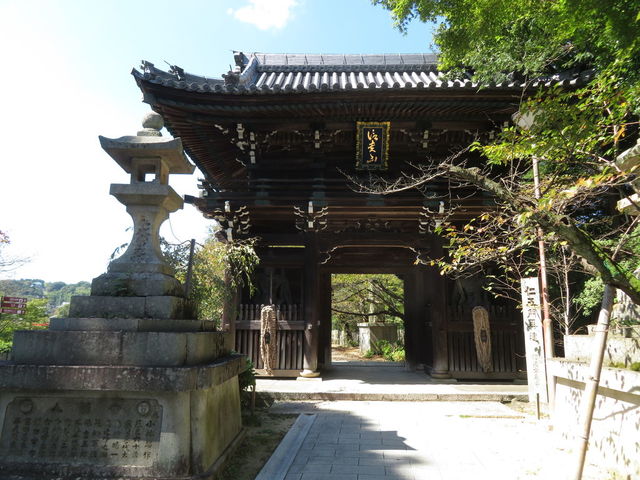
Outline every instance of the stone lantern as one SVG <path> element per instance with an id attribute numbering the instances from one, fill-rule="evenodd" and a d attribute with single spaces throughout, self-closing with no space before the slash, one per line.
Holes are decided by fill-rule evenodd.
<path id="1" fill-rule="evenodd" d="M 130 176 L 130 184 L 111 184 L 110 194 L 126 207 L 133 220 L 134 230 L 132 239 L 125 253 L 111 262 L 106 273 L 94 279 L 92 283 L 91 297 L 79 298 L 72 304 L 71 317 L 100 317 L 106 315 L 165 318 L 181 318 L 188 315 L 182 285 L 175 279 L 173 270 L 161 253 L 159 230 L 161 225 L 171 213 L 183 207 L 183 200 L 168 184 L 169 174 L 192 174 L 195 168 L 184 156 L 181 139 L 165 139 L 160 132 L 164 124 L 161 116 L 151 112 L 143 120 L 143 129 L 135 136 L 126 136 L 115 139 L 99 137 L 101 146 Z M 122 298 L 115 305 L 113 297 Z M 115 311 L 119 304 L 121 311 Z"/>
<path id="2" fill-rule="evenodd" d="M 228 351 L 225 332 L 215 331 L 214 322 L 190 318 L 183 289 L 160 252 L 158 228 L 171 212 L 183 207 L 183 200 L 167 183 L 172 173 L 191 173 L 194 168 L 185 158 L 180 139 L 161 138 L 162 119 L 156 114 L 149 114 L 137 135 L 115 139 L 99 138 L 103 148 L 130 176 L 130 184 L 111 184 L 111 194 L 125 205 L 134 222 L 134 233 L 127 252 L 110 264 L 106 273 L 93 280 L 91 296 L 72 297 L 69 318 L 52 318 L 48 330 L 15 332 L 11 362 L 0 362 L 0 478 L 35 478 L 47 480 L 66 478 L 201 480 L 216 477 L 226 455 L 239 443 L 241 431 L 238 373 L 243 369 L 244 357 Z"/>

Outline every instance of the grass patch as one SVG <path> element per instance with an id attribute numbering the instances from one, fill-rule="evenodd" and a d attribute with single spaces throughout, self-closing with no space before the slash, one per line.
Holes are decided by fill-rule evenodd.
<path id="1" fill-rule="evenodd" d="M 265 408 L 256 410 L 253 414 L 249 412 L 243 413 L 243 425 L 246 430 L 245 437 L 219 477 L 220 480 L 254 480 L 257 475 L 278 445 L 298 416 L 297 414 L 272 414 Z"/>
<path id="2" fill-rule="evenodd" d="M 640 362 L 634 362 L 630 364 L 628 366 L 623 362 L 610 362 L 607 366 L 611 368 L 626 369 L 637 372 L 640 371 Z"/>

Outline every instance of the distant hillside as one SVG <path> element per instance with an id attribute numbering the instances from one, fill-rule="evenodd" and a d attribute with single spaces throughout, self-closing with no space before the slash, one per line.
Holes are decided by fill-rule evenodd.
<path id="1" fill-rule="evenodd" d="M 64 282 L 45 282 L 40 279 L 21 279 L 19 280 L 0 280 L 0 295 L 5 296 L 11 296 L 26 297 L 30 299 L 47 299 L 47 310 L 49 314 L 66 302 L 69 302 L 71 297 L 77 295 L 90 295 L 90 282 L 83 281 L 73 284 L 67 284 Z"/>

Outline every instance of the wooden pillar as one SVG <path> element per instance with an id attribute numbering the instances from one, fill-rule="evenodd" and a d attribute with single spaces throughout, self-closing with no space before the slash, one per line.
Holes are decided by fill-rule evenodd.
<path id="1" fill-rule="evenodd" d="M 319 275 L 319 311 L 320 315 L 319 320 L 319 350 L 318 348 L 319 364 L 323 367 L 330 367 L 331 363 L 331 332 L 332 326 L 331 319 L 331 275 L 322 271 Z"/>
<path id="2" fill-rule="evenodd" d="M 304 274 L 304 318 L 305 322 L 303 372 L 301 372 L 301 377 L 315 377 L 319 376 L 318 367 L 318 349 L 320 312 L 319 311 L 319 283 L 317 252 L 318 249 L 316 236 L 312 233 L 308 233 L 305 241 Z"/>
<path id="3" fill-rule="evenodd" d="M 413 269 L 405 275 L 404 282 L 404 315 L 405 337 L 405 360 L 407 368 L 411 370 L 415 370 L 419 363 L 416 338 L 417 332 L 417 324 L 419 321 L 419 315 L 418 298 L 419 292 L 417 286 L 417 277 Z"/>
<path id="4" fill-rule="evenodd" d="M 428 296 L 425 291 L 425 269 L 421 266 L 417 266 L 412 268 L 404 277 L 405 332 L 405 350 L 407 367 L 412 370 L 416 370 L 419 365 L 427 363 L 426 355 L 429 349 L 425 344 L 427 337 L 426 327 L 427 319 Z"/>
<path id="5" fill-rule="evenodd" d="M 440 275 L 438 269 L 434 267 L 430 273 L 430 286 L 431 296 L 430 309 L 432 329 L 433 349 L 433 365 L 430 374 L 433 378 L 450 378 L 448 358 L 448 330 L 447 332 L 448 321 L 446 283 L 446 278 Z M 434 234 L 432 242 L 432 258 L 439 258 L 443 256 L 442 239 Z"/>
<path id="6" fill-rule="evenodd" d="M 419 356 L 420 362 L 424 365 L 426 372 L 433 368 L 433 334 L 430 290 L 431 284 L 431 271 L 433 267 L 428 267 L 419 265 L 417 274 L 421 280 L 418 284 L 420 289 L 418 294 L 419 304 L 420 333 Z"/>

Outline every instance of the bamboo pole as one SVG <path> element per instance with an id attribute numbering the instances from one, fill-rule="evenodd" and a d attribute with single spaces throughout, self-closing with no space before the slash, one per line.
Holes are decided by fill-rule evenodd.
<path id="1" fill-rule="evenodd" d="M 543 339 L 545 358 L 545 366 L 547 389 L 547 401 L 550 406 L 554 404 L 555 395 L 553 379 L 548 373 L 549 368 L 548 364 L 548 360 L 553 358 L 554 354 L 554 347 L 553 328 L 550 315 L 547 273 L 544 234 L 542 228 L 537 228 L 539 255 L 540 283 L 542 304 L 542 313 Z M 536 200 L 541 198 L 539 170 L 539 162 L 537 157 L 533 156 L 532 161 L 534 184 L 534 193 Z"/>
<path id="2" fill-rule="evenodd" d="M 581 480 L 583 472 L 594 409 L 607 340 L 609 320 L 615 295 L 615 288 L 606 283 L 597 324 L 595 331 L 596 333 L 593 346 L 593 352 L 589 369 L 589 374 L 586 380 L 581 404 L 580 421 L 580 430 L 576 436 L 576 460 L 574 480 Z"/>

